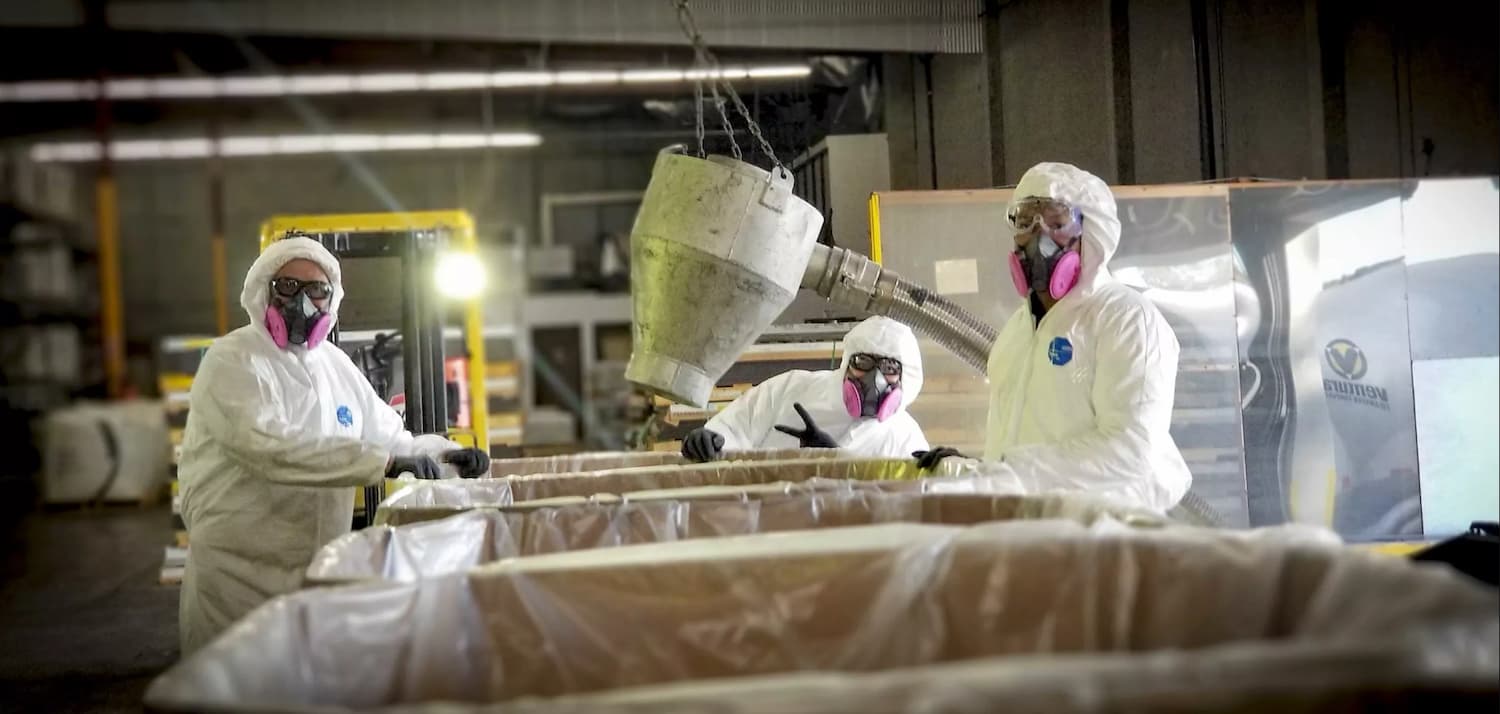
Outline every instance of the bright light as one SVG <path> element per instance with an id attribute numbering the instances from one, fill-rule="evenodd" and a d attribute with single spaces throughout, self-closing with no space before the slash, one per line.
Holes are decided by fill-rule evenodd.
<path id="1" fill-rule="evenodd" d="M 216 96 L 236 97 L 275 96 L 289 93 L 286 78 L 279 76 L 261 76 L 259 77 L 234 77 L 219 79 Z"/>
<path id="2" fill-rule="evenodd" d="M 482 263 L 474 253 L 448 252 L 440 255 L 436 263 L 435 282 L 440 294 L 448 298 L 456 300 L 467 300 L 475 298 L 483 291 L 485 284 L 485 273 Z"/>
<path id="3" fill-rule="evenodd" d="M 409 134 L 326 134 L 223 137 L 217 141 L 201 137 L 112 141 L 109 148 L 110 156 L 118 161 L 205 158 L 213 156 L 232 157 L 299 155 L 340 152 L 370 152 L 416 150 L 492 148 L 526 148 L 540 145 L 542 137 L 530 132 L 499 132 L 495 133 Z M 99 144 L 85 141 L 39 143 L 31 147 L 31 158 L 38 162 L 86 162 L 99 160 Z"/>
<path id="4" fill-rule="evenodd" d="M 770 66 L 749 68 L 747 72 L 749 78 L 756 79 L 779 78 L 800 78 L 810 76 L 811 68 L 804 65 L 792 65 L 790 66 Z"/>
<path id="5" fill-rule="evenodd" d="M 550 86 L 554 80 L 552 73 L 544 72 L 501 71 L 493 73 L 490 77 L 489 86 L 493 88 L 514 88 Z"/>
<path id="6" fill-rule="evenodd" d="M 416 72 L 394 72 L 347 74 L 234 76 L 219 77 L 124 77 L 107 79 L 103 87 L 110 98 L 123 100 L 186 99 L 312 95 L 379 94 L 399 92 L 435 92 L 489 88 L 514 89 L 555 86 L 596 86 L 628 84 L 677 83 L 715 78 L 733 81 L 804 78 L 812 73 L 808 65 L 723 66 L 717 70 L 702 68 L 602 68 L 590 69 Z M 76 102 L 96 99 L 100 84 L 94 80 L 44 80 L 0 84 L 0 103 L 31 102 Z"/>
<path id="7" fill-rule="evenodd" d="M 570 85 L 597 85 L 618 83 L 620 79 L 620 73 L 616 71 L 564 71 L 555 74 L 554 79 L 557 84 Z"/>
<path id="8" fill-rule="evenodd" d="M 34 101 L 73 101 L 92 100 L 97 97 L 97 82 L 91 81 L 72 82 L 66 81 L 35 81 L 9 84 L 9 101 L 25 102 Z"/>
<path id="9" fill-rule="evenodd" d="M 661 83 L 680 82 L 685 79 L 685 72 L 681 70 L 627 70 L 621 73 L 621 80 L 628 83 Z"/>
<path id="10" fill-rule="evenodd" d="M 288 78 L 288 93 L 295 94 L 313 95 L 318 94 L 344 94 L 353 93 L 356 89 L 356 78 L 351 75 L 323 75 L 319 76 L 296 76 Z"/>

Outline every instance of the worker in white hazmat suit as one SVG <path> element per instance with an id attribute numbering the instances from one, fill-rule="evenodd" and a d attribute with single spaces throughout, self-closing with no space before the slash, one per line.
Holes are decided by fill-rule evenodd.
<path id="1" fill-rule="evenodd" d="M 861 456 L 903 457 L 929 447 L 920 427 L 906 409 L 922 391 L 922 364 L 917 339 L 908 327 L 886 317 L 871 317 L 851 329 L 843 340 L 843 358 L 839 369 L 823 371 L 792 370 L 758 384 L 684 439 L 683 452 L 688 459 L 701 462 L 717 459 L 724 450 L 808 448 L 839 448 Z"/>
<path id="2" fill-rule="evenodd" d="M 409 473 L 419 478 L 438 478 L 444 462 L 465 477 L 488 474 L 488 456 L 479 449 L 464 449 L 440 435 L 413 436 L 341 349 L 325 340 L 335 322 L 343 294 L 338 263 L 332 254 L 311 238 L 290 238 L 274 243 L 251 265 L 240 300 L 252 323 L 215 340 L 203 358 L 192 387 L 179 472 L 182 514 L 191 543 L 180 599 L 180 636 L 183 655 L 193 652 L 268 598 L 299 588 L 302 573 L 319 547 L 350 530 L 355 487 L 379 484 L 383 477 Z"/>
<path id="3" fill-rule="evenodd" d="M 1192 482 L 1189 470 L 1169 432 L 1173 408 L 1179 345 L 1167 321 L 1146 297 L 1113 279 L 1105 266 L 1119 244 L 1121 228 L 1113 195 L 1103 180 L 1070 164 L 1040 163 L 1026 172 L 1015 190 L 1007 215 L 1011 279 L 1026 302 L 1005 324 L 992 348 L 987 367 L 990 394 L 983 470 L 1014 481 L 1019 492 L 1080 491 L 1163 512 L 1180 502 Z M 921 465 L 928 468 L 957 451 L 941 447 L 917 456 Z"/>

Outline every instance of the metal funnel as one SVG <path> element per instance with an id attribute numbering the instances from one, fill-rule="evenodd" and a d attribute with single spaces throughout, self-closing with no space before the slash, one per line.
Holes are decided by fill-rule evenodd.
<path id="1" fill-rule="evenodd" d="M 631 235 L 631 272 L 633 352 L 624 376 L 637 386 L 681 403 L 704 407 L 717 380 L 795 297 L 824 219 L 814 207 L 792 194 L 792 178 L 784 169 L 774 173 L 720 155 L 702 159 L 680 153 L 680 145 L 659 153 Z"/>

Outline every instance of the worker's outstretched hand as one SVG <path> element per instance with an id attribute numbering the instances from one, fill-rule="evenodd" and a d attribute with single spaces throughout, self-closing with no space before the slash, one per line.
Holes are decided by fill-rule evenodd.
<path id="1" fill-rule="evenodd" d="M 456 468 L 462 478 L 475 478 L 489 475 L 490 465 L 490 457 L 484 450 L 476 448 L 450 450 L 443 455 L 443 460 Z"/>
<path id="2" fill-rule="evenodd" d="M 799 439 L 799 447 L 804 448 L 838 448 L 839 444 L 828 434 L 817 427 L 804 407 L 799 403 L 794 403 L 794 408 L 803 421 L 805 428 L 801 430 L 782 425 L 774 425 L 776 430 Z"/>
<path id="3" fill-rule="evenodd" d="M 912 452 L 913 457 L 917 459 L 917 464 L 920 469 L 925 471 L 934 469 L 942 459 L 952 456 L 967 458 L 956 449 L 949 447 L 943 447 L 939 446 L 929 450 Z"/>
<path id="4" fill-rule="evenodd" d="M 439 465 L 431 456 L 421 455 L 414 456 L 397 456 L 392 458 L 387 468 L 385 476 L 389 478 L 397 478 L 403 473 L 410 473 L 417 479 L 431 480 L 441 478 L 441 470 Z"/>
<path id="5" fill-rule="evenodd" d="M 700 427 L 690 432 L 683 440 L 682 453 L 685 458 L 696 463 L 703 463 L 716 460 L 720 458 L 725 441 L 723 436 L 709 429 Z"/>

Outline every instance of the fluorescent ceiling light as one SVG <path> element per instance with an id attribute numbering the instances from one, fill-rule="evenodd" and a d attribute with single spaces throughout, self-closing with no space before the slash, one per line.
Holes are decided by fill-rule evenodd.
<path id="1" fill-rule="evenodd" d="M 479 89 L 489 86 L 489 77 L 487 73 L 477 72 L 444 72 L 417 76 L 424 90 L 433 91 Z"/>
<path id="2" fill-rule="evenodd" d="M 811 72 L 810 67 L 799 65 L 790 66 L 765 66 L 748 68 L 747 73 L 748 77 L 752 79 L 783 78 L 799 78 L 808 76 Z"/>
<path id="3" fill-rule="evenodd" d="M 337 95 L 547 87 L 556 85 L 583 86 L 653 83 L 677 83 L 707 79 L 742 80 L 784 79 L 807 77 L 812 69 L 805 65 L 727 66 L 714 70 L 703 68 L 671 69 L 610 69 L 542 71 L 452 72 L 398 72 L 355 74 L 285 75 L 191 78 L 168 77 L 107 79 L 103 85 L 109 98 L 122 100 L 227 98 L 296 95 Z M 63 81 L 0 82 L 0 103 L 93 101 L 98 95 L 100 83 L 92 80 Z"/>
<path id="4" fill-rule="evenodd" d="M 621 73 L 621 80 L 628 83 L 648 82 L 661 83 L 680 82 L 686 79 L 684 70 L 627 70 Z"/>
<path id="5" fill-rule="evenodd" d="M 9 101 L 19 102 L 40 101 L 78 101 L 96 99 L 97 83 L 90 81 L 81 82 L 61 81 L 36 81 L 7 84 Z"/>
<path id="6" fill-rule="evenodd" d="M 121 140 L 110 142 L 110 156 L 118 161 L 207 158 L 212 156 L 237 157 L 311 154 L 341 152 L 365 152 L 413 150 L 534 147 L 541 143 L 541 136 L 525 132 L 501 132 L 496 133 L 353 134 L 249 136 L 229 136 L 216 141 L 206 138 Z M 31 148 L 31 158 L 38 162 L 91 162 L 100 159 L 99 143 L 85 142 L 52 142 L 37 144 Z"/>
<path id="7" fill-rule="evenodd" d="M 286 78 L 278 76 L 262 76 L 260 77 L 239 77 L 223 78 L 214 80 L 218 86 L 218 91 L 212 96 L 236 97 L 273 96 L 287 94 L 288 90 Z"/>
<path id="8" fill-rule="evenodd" d="M 204 98 L 217 96 L 219 80 L 209 78 L 159 78 L 152 80 L 151 95 L 160 97 L 169 96 L 189 98 Z"/>
<path id="9" fill-rule="evenodd" d="M 293 76 L 287 78 L 287 90 L 289 94 L 304 95 L 329 94 L 347 94 L 355 92 L 356 78 L 352 75 L 324 75 L 322 76 Z"/>
<path id="10" fill-rule="evenodd" d="M 547 86 L 553 83 L 553 74 L 548 72 L 502 71 L 491 74 L 489 80 L 489 87 L 496 88 L 536 87 Z"/>
<path id="11" fill-rule="evenodd" d="M 572 85 L 593 85 L 614 84 L 620 82 L 620 72 L 616 71 L 564 71 L 555 73 L 554 79 L 557 84 Z"/>

